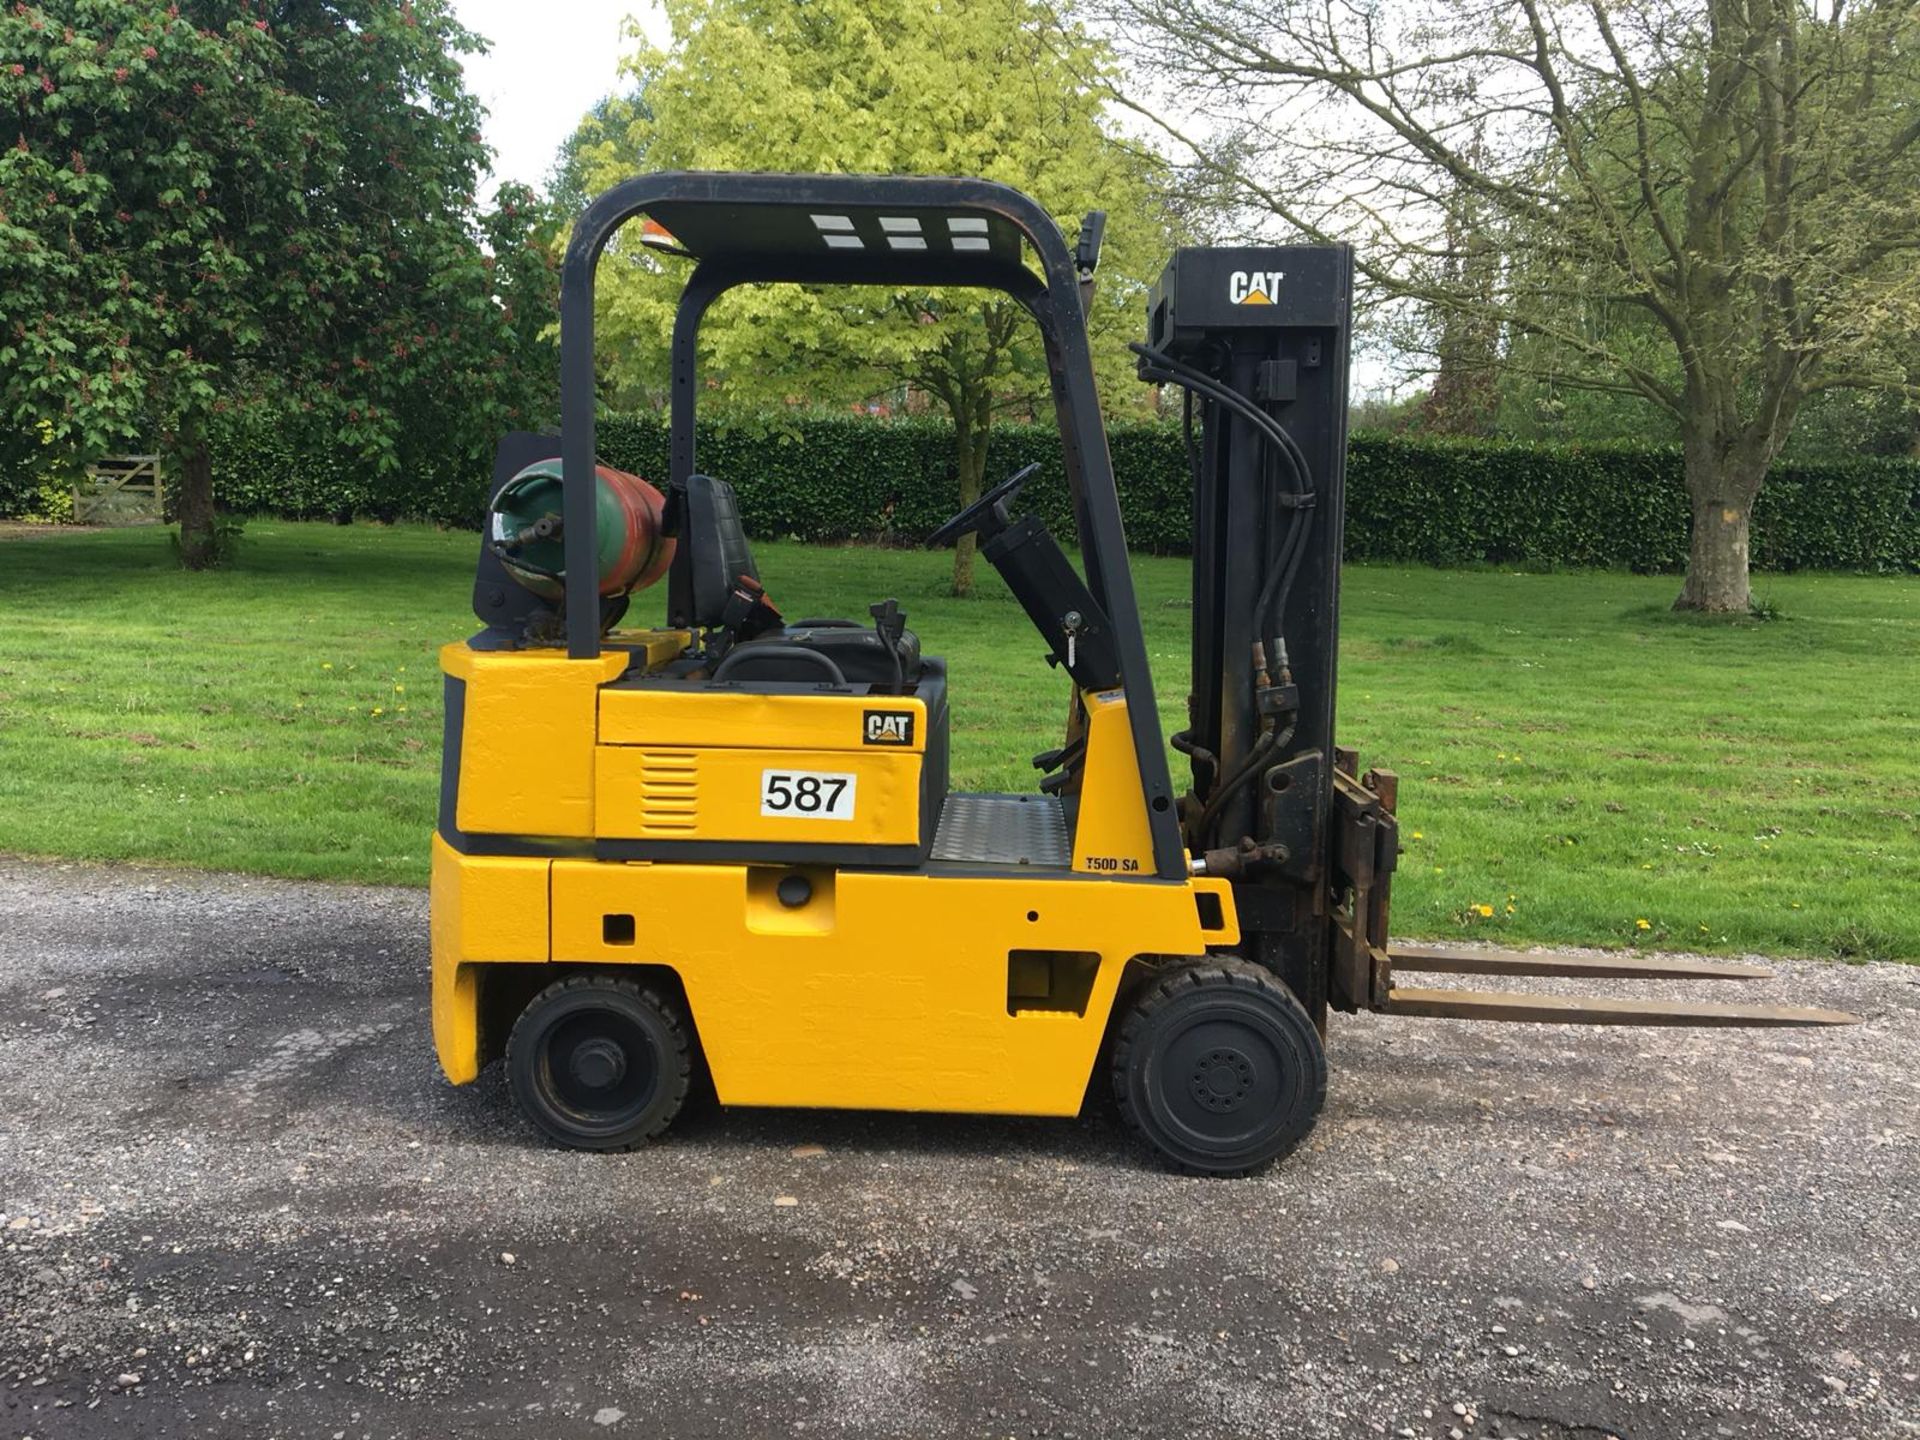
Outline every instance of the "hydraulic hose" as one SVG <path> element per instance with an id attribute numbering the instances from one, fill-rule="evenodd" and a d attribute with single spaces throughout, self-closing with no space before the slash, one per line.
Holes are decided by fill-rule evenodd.
<path id="1" fill-rule="evenodd" d="M 1315 502 L 1310 468 L 1300 447 L 1272 415 L 1206 372 L 1138 342 L 1128 347 L 1142 359 L 1141 377 L 1177 384 L 1183 389 L 1182 432 L 1190 468 L 1197 478 L 1200 466 L 1192 425 L 1194 396 L 1199 395 L 1245 419 L 1292 478 L 1290 517 L 1253 607 L 1259 637 L 1274 637 L 1284 657 L 1285 640 L 1279 633 L 1281 619 L 1306 550 L 1307 510 Z M 1193 829 L 1202 846 L 1208 844 L 1223 808 L 1291 741 L 1295 728 L 1291 723 L 1282 729 L 1266 729 L 1232 773 L 1220 777 L 1217 758 L 1209 754 L 1215 782 Z M 1192 737 L 1184 733 L 1173 740 L 1176 748 L 1191 755 Z M 1276 478 L 1271 484 L 1277 500 L 1279 486 Z"/>
<path id="2" fill-rule="evenodd" d="M 1261 736 L 1236 770 L 1217 786 L 1204 805 L 1195 832 L 1204 845 L 1212 839 L 1212 830 L 1224 805 L 1264 768 L 1270 759 L 1292 739 L 1295 727 L 1291 724 L 1278 731 L 1270 730 Z"/>
<path id="3" fill-rule="evenodd" d="M 1310 468 L 1297 444 L 1272 416 L 1238 393 L 1205 372 L 1139 342 L 1129 344 L 1129 349 L 1144 360 L 1152 370 L 1165 373 L 1146 378 L 1164 379 L 1213 398 L 1242 416 L 1273 440 L 1292 460 L 1296 475 L 1305 481 Z"/>
<path id="4" fill-rule="evenodd" d="M 1305 510 L 1312 502 L 1311 486 L 1296 444 L 1269 416 L 1197 370 L 1172 362 L 1177 368 L 1167 370 L 1154 361 L 1141 372 L 1145 377 L 1181 385 L 1190 408 L 1192 395 L 1198 392 L 1233 410 L 1254 424 L 1256 433 L 1267 439 L 1287 462 L 1296 482 L 1291 516 L 1278 553 L 1273 558 L 1255 606 L 1256 623 L 1264 636 L 1276 633 L 1298 564 L 1298 556 L 1304 552 Z M 1159 355 L 1137 344 L 1131 347 L 1149 357 Z M 1196 469 L 1189 432 L 1189 461 Z"/>
<path id="5" fill-rule="evenodd" d="M 1199 744 L 1190 729 L 1177 732 L 1168 738 L 1173 748 L 1193 761 L 1206 767 L 1205 783 L 1210 786 L 1219 773 L 1219 761 L 1214 752 Z"/>
<path id="6" fill-rule="evenodd" d="M 1310 468 L 1297 443 L 1271 415 L 1211 375 L 1141 343 L 1135 343 L 1128 347 L 1143 360 L 1142 377 L 1178 384 L 1186 394 L 1182 423 L 1191 466 L 1195 464 L 1191 427 L 1191 399 L 1197 392 L 1243 417 L 1276 448 L 1294 479 L 1292 517 L 1256 602 L 1255 613 L 1262 635 L 1275 634 L 1303 552 L 1307 517 L 1302 512 L 1314 502 Z"/>

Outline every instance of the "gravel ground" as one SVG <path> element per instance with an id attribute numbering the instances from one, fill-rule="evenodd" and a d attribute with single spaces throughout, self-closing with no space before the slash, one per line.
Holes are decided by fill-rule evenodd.
<path id="1" fill-rule="evenodd" d="M 0 863 L 0 1436 L 1237 1436 L 1920 1436 L 1920 1080 L 1920 968 L 1788 964 L 1749 997 L 1850 1008 L 1869 1023 L 1837 1032 L 1594 1031 L 1337 1017 L 1330 1103 L 1310 1146 L 1261 1179 L 1227 1183 L 1170 1178 L 1141 1163 L 1107 1112 L 1073 1122 L 759 1112 L 708 1115 L 635 1156 L 587 1157 L 541 1147 L 511 1111 L 497 1074 L 457 1091 L 437 1076 L 426 1031 L 424 894 L 146 871 Z"/>

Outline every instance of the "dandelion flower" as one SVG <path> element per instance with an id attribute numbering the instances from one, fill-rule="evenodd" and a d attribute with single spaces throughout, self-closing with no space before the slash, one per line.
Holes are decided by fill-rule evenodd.
<path id="1" fill-rule="evenodd" d="M 1493 914 L 1493 908 L 1490 904 L 1474 904 L 1471 909 L 1483 918 L 1490 918 Z"/>
<path id="2" fill-rule="evenodd" d="M 320 668 L 323 670 L 331 670 L 333 667 L 331 662 L 322 662 Z"/>
<path id="3" fill-rule="evenodd" d="M 1411 833 L 1411 838 L 1417 840 L 1424 839 L 1424 834 L 1420 831 L 1416 830 Z"/>
<path id="4" fill-rule="evenodd" d="M 384 713 L 383 707 L 376 706 L 371 709 L 370 715 L 378 717 Z"/>
<path id="5" fill-rule="evenodd" d="M 1644 918 L 1638 918 L 1635 922 L 1636 928 L 1641 931 L 1647 931 L 1651 929 L 1650 921 Z"/>

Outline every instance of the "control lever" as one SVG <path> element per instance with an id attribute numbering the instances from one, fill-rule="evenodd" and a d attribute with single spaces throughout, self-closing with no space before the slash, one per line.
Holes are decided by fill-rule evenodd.
<path id="1" fill-rule="evenodd" d="M 906 618 L 896 598 L 890 597 L 884 601 L 870 606 L 868 611 L 874 620 L 876 632 L 884 649 L 891 659 L 894 681 L 890 693 L 901 694 L 905 690 L 903 669 L 898 647 L 906 629 Z"/>
<path id="2" fill-rule="evenodd" d="M 1038 784 L 1042 794 L 1058 795 L 1072 780 L 1084 759 L 1087 741 L 1084 733 L 1065 746 L 1033 756 L 1033 766 L 1046 772 Z"/>
<path id="3" fill-rule="evenodd" d="M 1082 735 L 1067 745 L 1033 755 L 1031 762 L 1033 767 L 1044 772 L 1050 772 L 1064 767 L 1069 769 L 1078 763 L 1085 750 L 1086 740 Z"/>

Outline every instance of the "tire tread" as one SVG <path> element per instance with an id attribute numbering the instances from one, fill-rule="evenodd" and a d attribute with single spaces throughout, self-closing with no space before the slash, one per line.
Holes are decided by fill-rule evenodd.
<path id="1" fill-rule="evenodd" d="M 1287 984 L 1265 967 L 1235 957 L 1218 956 L 1173 965 L 1141 989 L 1121 1021 L 1112 1054 L 1111 1071 L 1114 1093 L 1124 1125 L 1167 1168 L 1185 1175 L 1227 1178 L 1243 1176 L 1259 1171 L 1290 1154 L 1313 1128 L 1326 1090 L 1326 1060 L 1314 1026 Z M 1264 993 L 1298 1014 L 1301 1022 L 1313 1038 L 1311 1053 L 1314 1057 L 1313 1098 L 1302 1120 L 1275 1153 L 1243 1166 L 1199 1166 L 1168 1153 L 1158 1142 L 1133 1101 L 1128 1082 L 1133 1054 L 1156 1015 L 1182 994 L 1216 985 Z"/>
<path id="2" fill-rule="evenodd" d="M 686 1101 L 692 1078 L 692 1051 L 691 1028 L 682 1017 L 678 1003 L 655 987 L 603 972 L 591 971 L 573 974 L 542 989 L 529 1002 L 510 1030 L 505 1051 L 505 1067 L 509 1076 L 515 1075 L 517 1050 L 528 1041 L 521 1022 L 545 1001 L 570 993 L 589 990 L 611 990 L 620 992 L 656 1013 L 673 1038 L 672 1058 L 675 1062 L 669 1084 L 674 1095 L 655 1120 L 631 1139 L 620 1143 L 588 1146 L 568 1146 L 608 1154 L 631 1153 L 654 1141 L 668 1129 Z M 536 1122 L 542 1134 L 550 1133 Z"/>

